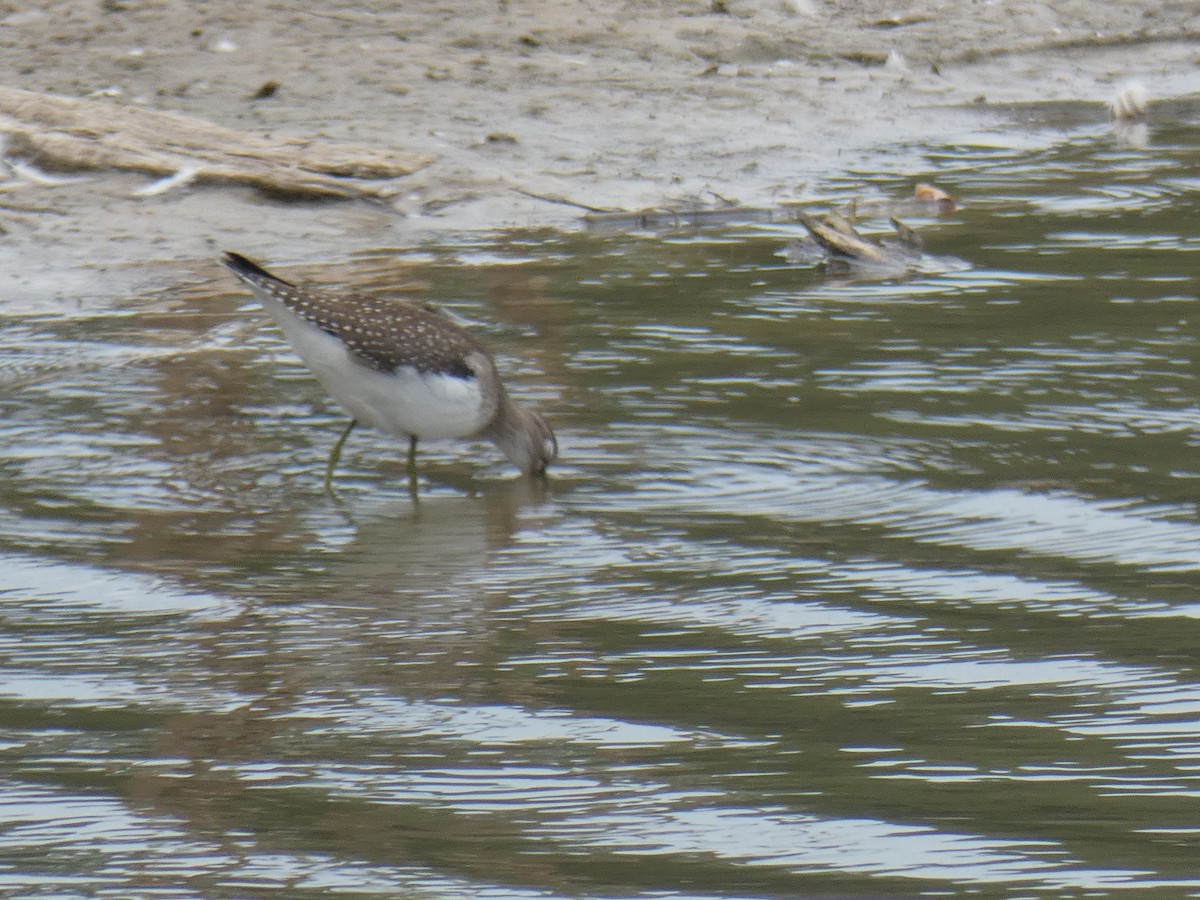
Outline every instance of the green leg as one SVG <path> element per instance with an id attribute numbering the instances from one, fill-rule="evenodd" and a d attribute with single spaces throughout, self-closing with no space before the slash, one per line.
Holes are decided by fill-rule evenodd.
<path id="1" fill-rule="evenodd" d="M 332 486 L 332 479 L 344 445 L 350 434 L 358 424 L 356 419 L 351 419 L 336 442 L 333 447 L 326 467 L 324 483 L 326 490 L 331 490 Z"/>
<path id="2" fill-rule="evenodd" d="M 416 462 L 418 439 L 416 436 L 410 436 L 410 444 L 407 459 L 407 469 L 408 473 L 411 477 L 416 475 Z"/>
<path id="3" fill-rule="evenodd" d="M 416 457 L 418 438 L 414 435 L 410 437 L 410 443 L 407 461 L 407 471 L 409 483 L 409 492 L 413 499 L 417 500 L 418 489 L 416 461 Z"/>

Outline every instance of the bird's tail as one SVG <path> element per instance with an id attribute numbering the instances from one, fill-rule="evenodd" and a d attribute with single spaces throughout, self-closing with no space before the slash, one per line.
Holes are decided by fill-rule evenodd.
<path id="1" fill-rule="evenodd" d="M 266 284 L 273 283 L 293 287 L 292 283 L 278 277 L 242 255 L 231 251 L 225 251 L 221 262 L 242 279 L 250 283 Z"/>

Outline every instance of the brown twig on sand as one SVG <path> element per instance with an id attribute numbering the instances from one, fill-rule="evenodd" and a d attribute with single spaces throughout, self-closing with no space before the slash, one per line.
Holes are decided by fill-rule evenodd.
<path id="1" fill-rule="evenodd" d="M 621 212 L 621 210 L 611 207 L 597 207 L 562 197 L 537 193 L 517 186 L 510 186 L 510 189 L 516 193 L 535 199 L 557 204 L 570 206 L 594 213 L 606 213 Z"/>

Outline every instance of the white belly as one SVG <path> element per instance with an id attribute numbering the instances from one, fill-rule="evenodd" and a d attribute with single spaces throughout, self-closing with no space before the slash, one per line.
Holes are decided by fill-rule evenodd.
<path id="1" fill-rule="evenodd" d="M 464 378 L 444 374 L 422 373 L 411 367 L 402 367 L 394 373 L 380 372 L 363 364 L 337 339 L 305 321 L 277 303 L 265 304 L 284 332 L 292 346 L 322 384 L 352 418 L 386 433 L 429 439 L 462 438 L 477 434 L 488 422 L 478 378 Z"/>

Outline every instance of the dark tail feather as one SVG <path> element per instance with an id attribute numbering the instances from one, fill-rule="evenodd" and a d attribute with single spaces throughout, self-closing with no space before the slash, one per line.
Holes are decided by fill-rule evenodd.
<path id="1" fill-rule="evenodd" d="M 221 260 L 223 264 L 240 277 L 254 281 L 271 281 L 289 286 L 293 285 L 270 272 L 240 254 L 226 250 Z"/>

